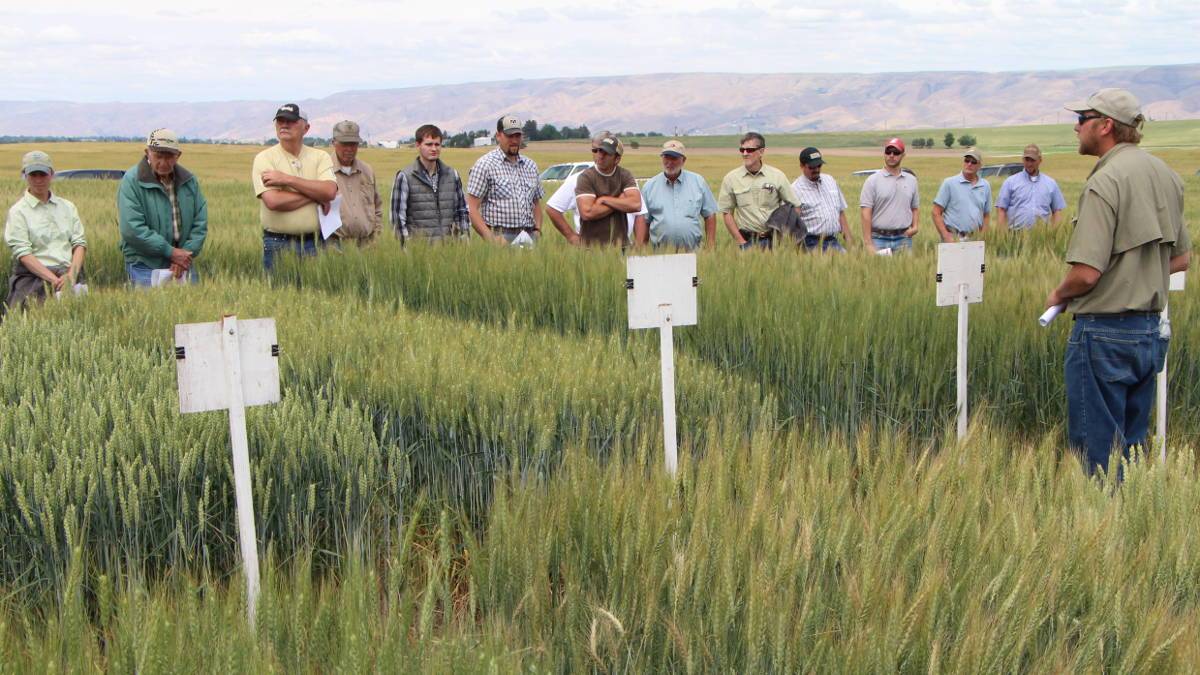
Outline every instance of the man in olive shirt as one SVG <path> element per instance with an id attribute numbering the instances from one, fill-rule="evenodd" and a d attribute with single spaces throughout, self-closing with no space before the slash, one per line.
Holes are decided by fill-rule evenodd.
<path id="1" fill-rule="evenodd" d="M 334 174 L 338 185 L 338 192 L 342 197 L 340 207 L 341 226 L 334 235 L 341 241 L 352 241 L 360 246 L 368 246 L 376 241 L 382 229 L 382 202 L 379 194 L 373 169 L 370 165 L 357 157 L 360 145 L 364 142 L 360 135 L 360 125 L 350 120 L 344 120 L 334 125 L 332 140 L 337 167 Z"/>
<path id="2" fill-rule="evenodd" d="M 1155 376 L 1164 363 L 1170 332 L 1160 329 L 1160 313 L 1166 302 L 1169 274 L 1189 268 L 1190 239 L 1183 221 L 1183 182 L 1162 161 L 1137 147 L 1144 118 L 1137 99 L 1125 89 L 1101 89 L 1085 101 L 1067 107 L 1079 115 L 1075 127 L 1081 154 L 1099 157 L 1080 195 L 1076 225 L 1065 256 L 1070 268 L 1062 282 L 1047 298 L 1047 307 L 1065 303 L 1075 319 L 1064 362 L 1068 408 L 1068 437 L 1070 445 L 1084 453 L 1089 471 L 1108 468 L 1109 453 L 1116 447 L 1125 450 L 1146 440 Z"/>
<path id="3" fill-rule="evenodd" d="M 623 152 L 623 145 L 617 137 L 610 135 L 600 140 L 592 149 L 594 164 L 580 174 L 576 184 L 576 195 L 580 226 L 580 237 L 585 245 L 619 244 L 624 248 L 628 243 L 627 214 L 641 211 L 641 195 L 632 173 L 619 165 Z"/>
<path id="4" fill-rule="evenodd" d="M 338 192 L 330 154 L 304 145 L 302 140 L 310 127 L 306 116 L 295 103 L 289 103 L 279 107 L 274 120 L 278 144 L 259 153 L 254 159 L 251 176 L 255 194 L 260 200 L 260 219 L 263 229 L 263 262 L 265 271 L 272 271 L 276 256 L 282 251 L 291 250 L 300 255 L 315 255 L 320 241 L 318 208 L 327 213 Z"/>
<path id="5" fill-rule="evenodd" d="M 744 249 L 756 245 L 765 248 L 772 248 L 772 233 L 766 222 L 774 210 L 784 203 L 788 203 L 795 207 L 801 206 L 785 174 L 780 170 L 763 162 L 766 147 L 765 138 L 757 132 L 749 132 L 741 138 L 739 148 L 744 166 L 730 172 L 724 177 L 719 191 L 718 208 L 722 213 L 725 226 L 737 244 Z"/>

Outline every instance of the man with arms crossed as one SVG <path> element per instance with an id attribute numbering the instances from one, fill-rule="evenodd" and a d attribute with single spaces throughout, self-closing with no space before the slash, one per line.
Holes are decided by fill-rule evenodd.
<path id="1" fill-rule="evenodd" d="M 757 132 L 749 132 L 740 139 L 739 149 L 744 165 L 726 174 L 719 189 L 718 206 L 728 231 L 740 248 L 746 249 L 756 245 L 768 249 L 773 246 L 773 234 L 767 225 L 767 220 L 775 209 L 786 202 L 798 208 L 799 204 L 783 171 L 762 162 L 766 151 L 765 138 Z"/>
<path id="2" fill-rule="evenodd" d="M 1088 470 L 1108 469 L 1109 454 L 1115 447 L 1123 451 L 1146 440 L 1156 374 L 1162 369 L 1169 340 L 1160 327 L 1160 314 L 1166 302 L 1169 274 L 1189 268 L 1191 242 L 1183 218 L 1183 182 L 1165 163 L 1139 148 L 1143 118 L 1138 100 L 1127 90 L 1110 88 L 1097 91 L 1084 102 L 1067 106 L 1079 115 L 1075 127 L 1081 154 L 1099 157 L 1080 194 L 1076 224 L 1065 257 L 1070 267 L 1063 281 L 1047 296 L 1046 307 L 1065 303 L 1075 319 L 1066 352 L 1064 370 L 1068 409 L 1068 443 L 1083 452 Z"/>
<path id="3" fill-rule="evenodd" d="M 483 155 L 475 163 L 469 174 L 466 199 L 473 228 L 484 240 L 499 243 L 511 243 L 524 232 L 535 241 L 540 237 L 542 217 L 541 201 L 543 194 L 536 162 L 519 154 L 523 138 L 522 121 L 515 116 L 505 115 L 497 121 L 496 137 L 499 147 Z"/>
<path id="4" fill-rule="evenodd" d="M 397 172 L 393 187 L 391 212 L 393 228 L 403 243 L 413 239 L 436 242 L 467 238 L 470 230 L 470 219 L 460 175 L 440 159 L 444 134 L 436 125 L 426 124 L 418 128 L 415 134 L 418 156 L 411 165 Z"/>
<path id="5" fill-rule="evenodd" d="M 592 149 L 594 165 L 581 172 L 576 184 L 576 195 L 580 225 L 580 238 L 585 245 L 619 244 L 623 248 L 628 245 L 627 214 L 635 214 L 641 209 L 642 203 L 641 193 L 631 172 L 619 166 L 623 152 L 623 145 L 617 137 L 611 135 L 601 140 Z"/>
<path id="6" fill-rule="evenodd" d="M 802 173 L 791 185 L 800 203 L 799 216 L 806 233 L 802 245 L 806 251 L 827 251 L 845 252 L 845 247 L 837 240 L 840 233 L 848 245 L 850 231 L 845 211 L 848 205 L 835 180 L 830 176 L 822 174 L 823 157 L 816 147 L 807 147 L 798 155 Z"/>
<path id="7" fill-rule="evenodd" d="M 912 249 L 912 237 L 918 232 L 919 196 L 917 180 L 913 175 L 902 170 L 901 165 L 906 149 L 902 138 L 893 138 L 886 142 L 884 150 L 885 167 L 867 177 L 860 194 L 860 205 L 864 244 L 870 253 L 886 250 L 899 251 Z"/>
<path id="8" fill-rule="evenodd" d="M 1066 203 L 1061 191 L 1053 178 L 1040 172 L 1042 157 L 1040 149 L 1037 145 L 1031 144 L 1025 147 L 1023 154 L 1024 171 L 1011 176 L 1004 181 L 996 201 L 998 227 L 1019 230 L 1031 229 L 1040 220 L 1054 225 L 1058 225 L 1062 219 Z"/>
<path id="9" fill-rule="evenodd" d="M 989 223 L 991 204 L 991 185 L 978 175 L 982 160 L 980 151 L 970 149 L 964 153 L 962 173 L 944 179 L 934 199 L 932 210 L 932 219 L 942 241 L 948 243 L 965 240 L 983 232 Z"/>
<path id="10" fill-rule="evenodd" d="M 370 165 L 357 158 L 359 147 L 364 142 L 360 135 L 360 126 L 351 120 L 343 120 L 333 127 L 332 140 L 337 167 L 334 174 L 338 187 L 338 192 L 342 197 L 340 205 L 341 226 L 333 235 L 340 241 L 352 241 L 361 247 L 370 245 L 376 241 L 382 229 L 382 202 L 378 192 L 374 171 Z"/>
<path id="11" fill-rule="evenodd" d="M 546 202 L 546 215 L 558 231 L 573 245 L 582 245 L 582 240 L 578 233 L 580 220 L 575 189 L 580 173 L 573 173 L 567 177 Z M 632 237 L 639 223 L 643 223 L 646 211 L 644 195 L 639 213 L 627 213 L 627 234 Z M 601 131 L 591 137 L 591 148 L 597 148 L 600 141 L 614 134 L 608 131 Z M 569 212 L 575 212 L 575 228 L 571 227 L 564 216 Z"/>
<path id="12" fill-rule="evenodd" d="M 259 153 L 254 159 L 251 175 L 252 184 L 260 203 L 260 219 L 263 230 L 263 266 L 268 272 L 272 271 L 276 257 L 281 251 L 290 250 L 300 255 L 316 255 L 318 245 L 323 245 L 319 229 L 318 209 L 328 213 L 330 203 L 337 196 L 337 183 L 333 173 L 333 164 L 329 154 L 304 145 L 302 140 L 310 127 L 306 116 L 295 103 L 280 106 L 275 116 L 274 122 L 278 144 Z"/>

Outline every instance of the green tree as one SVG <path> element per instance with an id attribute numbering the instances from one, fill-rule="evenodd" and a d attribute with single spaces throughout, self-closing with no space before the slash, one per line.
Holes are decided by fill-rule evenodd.
<path id="1" fill-rule="evenodd" d="M 925 147 L 930 148 L 931 148 L 935 147 L 935 143 L 933 138 L 926 138 L 925 141 Z"/>
<path id="2" fill-rule="evenodd" d="M 972 146 L 976 144 L 976 138 L 972 135 L 967 134 L 963 134 L 957 139 L 960 147 L 968 147 Z"/>
<path id="3" fill-rule="evenodd" d="M 526 141 L 531 141 L 540 140 L 538 133 L 538 125 L 536 120 L 530 119 L 524 123 L 522 130 Z"/>
<path id="4" fill-rule="evenodd" d="M 953 147 L 955 140 L 955 135 L 951 132 L 946 132 L 946 133 L 943 139 L 943 143 L 948 149 Z"/>
<path id="5" fill-rule="evenodd" d="M 914 148 L 920 149 L 925 147 L 925 142 L 923 138 L 917 138 L 912 140 L 912 144 Z"/>

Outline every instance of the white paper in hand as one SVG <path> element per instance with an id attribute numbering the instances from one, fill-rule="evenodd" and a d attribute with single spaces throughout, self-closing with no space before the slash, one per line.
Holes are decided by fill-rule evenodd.
<path id="1" fill-rule="evenodd" d="M 1039 318 L 1039 324 L 1043 327 L 1048 326 L 1066 307 L 1066 303 L 1061 303 L 1048 308 Z"/>
<path id="2" fill-rule="evenodd" d="M 536 244 L 527 231 L 522 230 L 512 241 L 510 245 L 520 248 L 531 248 Z"/>
<path id="3" fill-rule="evenodd" d="M 322 239 L 327 239 L 341 227 L 342 223 L 340 216 L 341 193 L 339 193 L 330 204 L 329 214 L 326 214 L 321 206 L 317 205 L 320 228 Z"/>
<path id="4" fill-rule="evenodd" d="M 892 249 L 888 248 L 882 248 L 876 250 L 876 255 L 883 256 L 892 256 Z"/>
<path id="5" fill-rule="evenodd" d="M 151 271 L 151 287 L 157 287 L 174 283 L 183 283 L 183 277 L 175 278 L 170 269 L 156 269 Z"/>

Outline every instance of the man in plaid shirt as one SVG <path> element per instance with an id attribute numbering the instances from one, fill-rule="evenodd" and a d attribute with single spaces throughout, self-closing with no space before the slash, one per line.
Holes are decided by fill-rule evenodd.
<path id="1" fill-rule="evenodd" d="M 541 231 L 543 192 L 538 175 L 538 167 L 534 161 L 519 154 L 523 139 L 522 122 L 516 116 L 507 115 L 498 119 L 496 137 L 499 147 L 485 154 L 476 161 L 469 174 L 466 199 L 472 226 L 484 240 L 509 244 L 523 232 L 536 241 Z"/>

